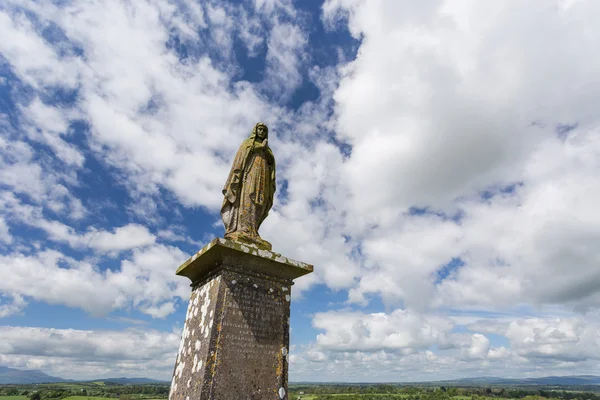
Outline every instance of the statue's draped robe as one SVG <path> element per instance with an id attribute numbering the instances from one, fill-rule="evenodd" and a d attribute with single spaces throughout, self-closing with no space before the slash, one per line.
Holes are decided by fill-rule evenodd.
<path id="1" fill-rule="evenodd" d="M 266 217 L 272 205 L 275 191 L 275 162 L 273 154 L 268 146 L 266 138 L 262 143 L 256 139 L 256 126 L 249 139 L 244 140 L 237 153 L 223 191 L 224 197 L 221 214 L 225 227 L 225 238 L 260 243 L 265 243 L 258 234 L 258 230 L 261 224 Z"/>

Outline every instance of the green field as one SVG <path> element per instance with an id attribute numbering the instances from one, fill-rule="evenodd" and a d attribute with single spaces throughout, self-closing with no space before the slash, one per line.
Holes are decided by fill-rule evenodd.
<path id="1" fill-rule="evenodd" d="M 369 396 L 369 397 L 374 396 L 380 397 L 381 396 L 393 397 L 395 399 L 404 399 L 411 396 L 406 394 L 398 394 L 376 393 L 363 394 L 343 393 L 332 393 L 327 396 L 333 396 L 338 397 L 342 400 L 344 397 Z M 302 400 L 310 400 L 314 399 L 318 396 L 325 396 L 325 394 L 317 395 L 319 394 L 310 394 L 306 395 L 301 395 Z M 294 393 L 293 396 L 300 396 Z"/>
<path id="2" fill-rule="evenodd" d="M 388 394 L 382 393 L 360 394 L 354 394 L 348 393 L 350 394 L 329 394 L 329 396 L 334 396 L 341 399 L 352 396 L 352 397 L 361 396 L 365 397 L 369 396 L 370 397 L 374 396 L 379 397 L 384 396 L 391 397 L 395 399 L 403 399 L 411 396 L 410 395 L 402 394 Z M 301 395 L 300 397 L 304 400 L 312 400 L 320 395 Z M 295 397 L 299 395 L 293 394 Z"/>
<path id="3" fill-rule="evenodd" d="M 289 400 L 296 400 L 425 400 L 600 400 L 600 386 L 574 386 L 564 387 L 525 386 L 521 387 L 513 386 L 502 387 L 498 386 L 487 387 L 481 386 L 450 387 L 440 386 L 408 386 L 395 384 L 321 384 L 300 383 L 289 385 Z M 0 400 L 31 400 L 27 395 L 42 398 L 39 400 L 166 400 L 169 392 L 169 384 L 153 384 L 125 385 L 109 381 L 94 381 L 92 382 L 75 382 L 11 385 L 0 385 Z"/>
<path id="4" fill-rule="evenodd" d="M 411 396 L 404 394 L 389 394 L 381 393 L 359 394 L 318 394 L 311 394 L 299 395 L 295 393 L 291 393 L 290 399 L 300 398 L 303 400 L 312 400 L 316 399 L 320 396 L 326 396 L 324 395 L 332 396 L 341 400 L 352 397 L 352 398 L 361 397 L 369 398 L 374 397 L 383 397 L 397 399 L 404 399 Z M 459 396 L 451 399 L 456 400 Z M 466 398 L 470 400 L 470 396 Z"/>
<path id="5" fill-rule="evenodd" d="M 402 399 L 409 396 L 402 394 L 377 394 L 364 394 L 362 395 L 358 394 L 331 394 L 328 396 L 334 396 L 342 400 L 345 398 L 354 397 L 352 398 L 361 397 L 380 397 L 385 396 L 389 398 Z M 294 394 L 293 397 L 294 399 L 299 397 L 303 400 L 312 400 L 316 399 L 319 395 L 298 395 Z"/>

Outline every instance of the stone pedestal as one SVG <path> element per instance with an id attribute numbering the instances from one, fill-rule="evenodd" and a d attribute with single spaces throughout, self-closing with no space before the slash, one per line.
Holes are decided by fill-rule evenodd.
<path id="1" fill-rule="evenodd" d="M 313 266 L 292 260 L 275 253 L 228 240 L 219 238 L 214 240 L 187 261 L 177 270 L 177 274 L 188 277 L 192 282 L 192 291 L 168 400 L 247 400 L 288 399 L 287 379 L 288 375 L 289 321 L 292 280 L 313 271 Z"/>

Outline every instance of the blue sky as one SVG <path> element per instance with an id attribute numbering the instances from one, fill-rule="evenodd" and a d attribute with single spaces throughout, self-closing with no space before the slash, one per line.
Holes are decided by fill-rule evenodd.
<path id="1" fill-rule="evenodd" d="M 372 0 L 283 1 L 261 0 L 238 2 L 182 0 L 56 1 L 5 0 L 0 7 L 0 354 L 0 365 L 41 370 L 51 375 L 80 379 L 114 376 L 142 376 L 170 380 L 190 290 L 187 280 L 174 275 L 177 266 L 223 231 L 219 215 L 222 188 L 234 153 L 257 121 L 266 122 L 278 168 L 278 191 L 273 209 L 260 231 L 279 253 L 315 265 L 315 273 L 298 280 L 293 290 L 290 379 L 308 381 L 407 381 L 487 375 L 512 377 L 599 372 L 600 340 L 598 245 L 600 241 L 599 124 L 597 109 L 600 32 L 593 20 L 600 6 L 592 1 L 477 2 Z"/>

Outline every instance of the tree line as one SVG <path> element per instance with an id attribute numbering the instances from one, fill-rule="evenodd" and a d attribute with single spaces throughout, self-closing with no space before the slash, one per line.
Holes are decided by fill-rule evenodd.
<path id="1" fill-rule="evenodd" d="M 600 393 L 594 392 L 587 392 L 567 391 L 563 389 L 534 388 L 470 387 L 440 387 L 434 388 L 430 387 L 424 388 L 393 385 L 366 384 L 368 385 L 308 385 L 294 386 L 292 392 L 294 397 L 289 397 L 295 399 L 301 391 L 316 396 L 315 400 L 340 400 L 339 394 L 345 394 L 343 400 L 352 400 L 356 399 L 367 400 L 375 399 L 382 400 L 391 399 L 416 400 L 450 400 L 456 396 L 460 396 L 463 400 L 467 396 L 470 400 L 513 399 L 536 400 L 600 400 Z"/>
<path id="2" fill-rule="evenodd" d="M 31 400 L 60 400 L 72 396 L 102 397 L 113 398 L 120 398 L 125 399 L 134 395 L 145 395 L 157 398 L 164 398 L 168 397 L 169 389 L 169 385 L 117 385 L 113 386 L 99 386 L 98 389 L 70 389 L 58 387 L 47 387 L 41 388 L 35 387 L 27 389 L 20 389 L 17 387 L 0 388 L 0 396 L 4 395 L 9 396 L 21 395 L 26 396 Z"/>

